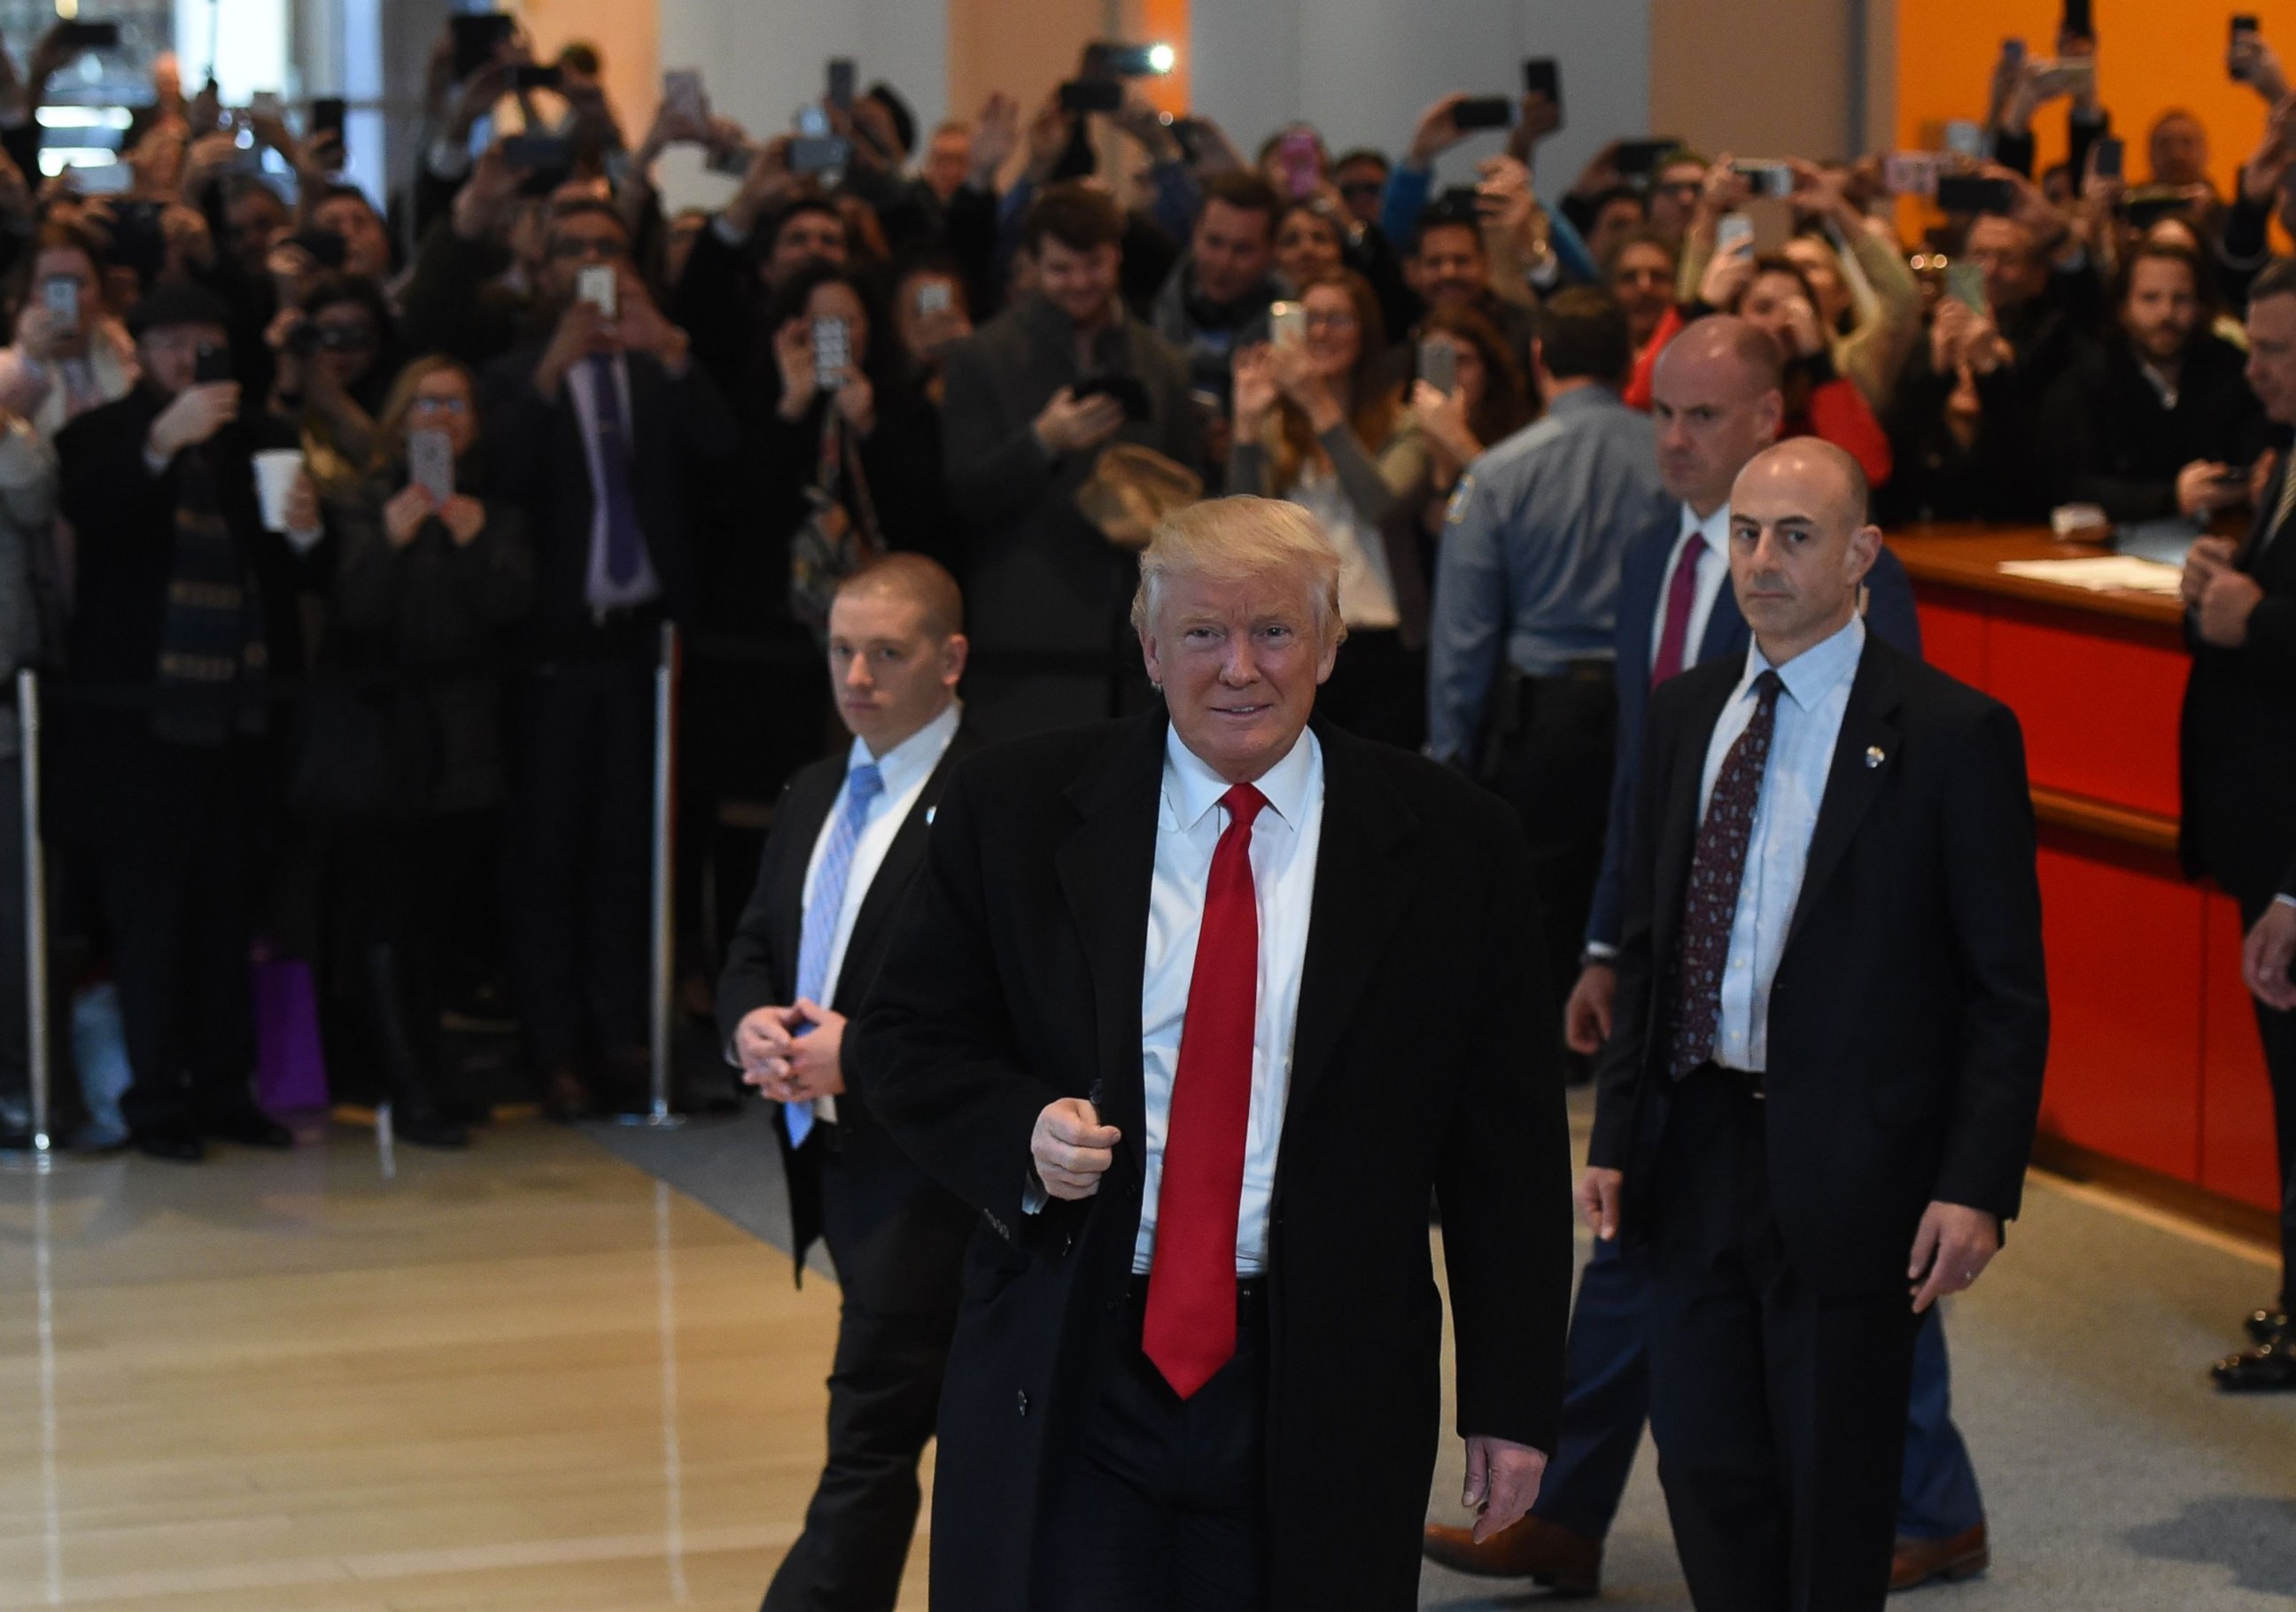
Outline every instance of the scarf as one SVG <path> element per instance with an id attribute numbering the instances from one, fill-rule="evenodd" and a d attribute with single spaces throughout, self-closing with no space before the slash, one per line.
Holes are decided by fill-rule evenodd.
<path id="1" fill-rule="evenodd" d="M 155 736 L 168 742 L 212 748 L 226 743 L 234 734 L 258 735 L 264 729 L 267 657 L 257 585 L 220 505 L 206 454 L 193 450 L 179 457 L 170 572 L 154 679 L 152 724 Z"/>

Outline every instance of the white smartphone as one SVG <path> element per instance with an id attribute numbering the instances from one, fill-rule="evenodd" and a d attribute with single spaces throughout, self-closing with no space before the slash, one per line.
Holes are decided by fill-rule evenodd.
<path id="1" fill-rule="evenodd" d="M 455 495 L 455 454 L 448 433 L 436 429 L 422 429 L 408 434 L 410 482 L 425 489 L 436 502 L 443 503 Z"/>
<path id="2" fill-rule="evenodd" d="M 577 292 L 578 299 L 596 306 L 603 316 L 610 320 L 618 317 L 619 285 L 618 269 L 612 265 L 594 264 L 583 266 L 578 274 Z"/>
<path id="3" fill-rule="evenodd" d="M 662 102 L 666 109 L 698 124 L 706 122 L 709 116 L 709 102 L 700 72 L 688 70 L 675 70 L 664 72 Z"/>
<path id="4" fill-rule="evenodd" d="M 1296 301 L 1275 301 L 1269 306 L 1271 339 L 1275 346 L 1293 347 L 1303 345 L 1306 338 L 1306 316 L 1303 306 Z"/>
<path id="5" fill-rule="evenodd" d="M 1437 390 L 1447 396 L 1456 389 L 1456 349 L 1449 340 L 1431 337 L 1422 340 L 1419 348 L 1419 376 Z"/>
<path id="6" fill-rule="evenodd" d="M 1724 215 L 1718 225 L 1716 241 L 1717 256 L 1730 254 L 1742 250 L 1751 250 L 1756 235 L 1756 225 L 1751 217 L 1742 211 Z"/>
<path id="7" fill-rule="evenodd" d="M 946 281 L 928 280 L 919 284 L 915 296 L 915 311 L 920 315 L 947 312 L 951 305 L 951 288 Z"/>
<path id="8" fill-rule="evenodd" d="M 41 292 L 43 306 L 67 323 L 76 327 L 79 321 L 79 302 L 80 282 L 76 279 L 64 275 L 53 275 L 42 281 Z"/>
<path id="9" fill-rule="evenodd" d="M 834 392 L 843 386 L 852 362 L 849 331 L 844 318 L 825 315 L 814 318 L 811 324 L 812 350 L 816 389 L 825 392 Z"/>

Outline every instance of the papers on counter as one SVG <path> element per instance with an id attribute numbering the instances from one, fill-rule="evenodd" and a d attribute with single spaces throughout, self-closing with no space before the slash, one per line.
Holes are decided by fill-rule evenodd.
<path id="1" fill-rule="evenodd" d="M 2179 591 L 2181 570 L 2176 566 L 2128 554 L 2101 557 L 2000 562 L 1997 569 L 2005 574 L 2099 592 L 2123 591 L 2176 596 Z"/>

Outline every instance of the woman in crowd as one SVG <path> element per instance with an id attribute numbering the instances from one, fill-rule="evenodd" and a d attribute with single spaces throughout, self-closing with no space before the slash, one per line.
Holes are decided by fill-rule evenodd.
<path id="1" fill-rule="evenodd" d="M 1317 704 L 1336 721 L 1358 733 L 1415 749 L 1424 734 L 1427 574 L 1418 551 L 1419 516 L 1428 499 L 1428 453 L 1397 383 L 1382 380 L 1386 346 L 1375 294 L 1360 276 L 1342 270 L 1301 289 L 1305 338 L 1296 343 L 1257 344 L 1240 352 L 1234 363 L 1234 446 L 1228 464 L 1228 491 L 1289 499 L 1313 511 L 1322 522 L 1341 558 L 1341 605 L 1349 640 Z"/>
<path id="2" fill-rule="evenodd" d="M 492 661 L 530 600 L 533 568 L 518 509 L 480 497 L 480 434 L 472 376 L 455 359 L 430 356 L 408 366 L 382 405 L 376 460 L 355 489 L 331 501 L 341 546 L 332 593 L 337 618 L 332 663 L 348 686 L 310 713 L 314 731 L 297 770 L 305 805 L 338 819 L 343 887 L 337 990 L 360 1003 L 357 1034 L 373 1051 L 401 1138 L 429 1146 L 463 1146 L 468 1122 L 486 1110 L 446 1067 L 440 1036 L 444 955 L 472 890 L 490 891 L 496 822 L 505 779 L 500 674 Z"/>
<path id="3" fill-rule="evenodd" d="M 7 304 L 16 341 L 0 354 L 0 406 L 29 421 L 43 441 L 52 444 L 57 432 L 84 412 L 122 397 L 134 386 L 137 372 L 133 340 L 106 297 L 98 247 L 85 232 L 70 225 L 50 224 L 42 227 L 7 289 Z"/>
<path id="4" fill-rule="evenodd" d="M 307 469 L 324 500 L 349 494 L 361 484 L 377 456 L 399 451 L 377 427 L 376 418 L 396 379 L 392 317 L 382 292 L 373 282 L 362 276 L 331 274 L 317 277 L 298 303 L 282 310 L 266 334 L 276 359 L 269 406 L 273 417 L 296 431 L 306 457 Z"/>
<path id="5" fill-rule="evenodd" d="M 1888 437 L 1860 389 L 1834 368 L 1833 351 L 1818 310 L 1819 297 L 1795 260 L 1784 256 L 1732 257 L 1715 260 L 1722 273 L 1709 282 L 1713 294 L 1726 299 L 1720 304 L 1772 336 L 1783 356 L 1785 414 L 1782 436 L 1817 436 L 1851 453 L 1875 488 L 1887 482 L 1893 464 Z"/>
<path id="6" fill-rule="evenodd" d="M 1344 267 L 1345 241 L 1341 225 L 1318 200 L 1297 200 L 1286 205 L 1279 217 L 1275 234 L 1275 257 L 1279 268 L 1292 287 L 1300 287 L 1328 277 Z"/>
<path id="7" fill-rule="evenodd" d="M 1447 392 L 1430 383 L 1423 372 L 1411 394 L 1412 412 L 1425 438 L 1429 464 L 1428 495 L 1422 505 L 1421 529 L 1427 539 L 1439 538 L 1447 503 L 1464 470 L 1486 450 L 1530 422 L 1536 413 L 1519 366 L 1502 335 L 1479 313 L 1465 305 L 1448 305 L 1431 310 L 1422 325 L 1423 364 L 1427 344 L 1439 344 L 1449 350 L 1455 383 Z"/>

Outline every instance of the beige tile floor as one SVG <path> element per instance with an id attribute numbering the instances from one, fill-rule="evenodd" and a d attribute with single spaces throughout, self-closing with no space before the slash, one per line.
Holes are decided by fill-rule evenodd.
<path id="1" fill-rule="evenodd" d="M 386 1162 L 366 1132 L 325 1130 L 285 1157 L 226 1149 L 195 1170 L 127 1158 L 70 1164 L 46 1176 L 0 1172 L 0 1608 L 57 1606 L 130 1612 L 436 1612 L 460 1608 L 559 1612 L 753 1606 L 795 1530 L 821 1457 L 823 1387 L 835 1323 L 835 1288 L 819 1280 L 793 1290 L 786 1257 L 573 1133 L 521 1123 L 494 1128 L 463 1156 L 402 1149 Z M 901 1606 L 924 1607 L 922 1540 Z"/>

